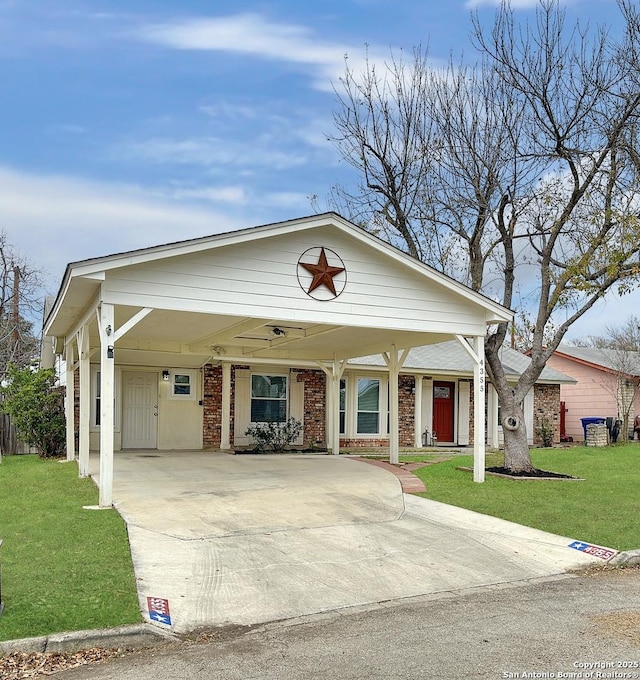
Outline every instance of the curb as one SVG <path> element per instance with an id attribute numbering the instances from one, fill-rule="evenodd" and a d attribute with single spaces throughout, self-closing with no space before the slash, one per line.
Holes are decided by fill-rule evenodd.
<path id="1" fill-rule="evenodd" d="M 640 565 L 640 549 L 635 549 L 637 550 L 624 551 L 617 554 L 607 561 L 610 566 L 623 566 L 627 567 Z"/>
<path id="2" fill-rule="evenodd" d="M 43 636 L 5 641 L 0 641 L 0 657 L 16 652 L 37 653 L 68 652 L 73 653 L 81 650 L 94 648 L 111 649 L 125 648 L 129 649 L 151 647 L 179 639 L 172 634 L 149 624 L 135 624 L 108 629 L 99 629 L 57 633 Z"/>

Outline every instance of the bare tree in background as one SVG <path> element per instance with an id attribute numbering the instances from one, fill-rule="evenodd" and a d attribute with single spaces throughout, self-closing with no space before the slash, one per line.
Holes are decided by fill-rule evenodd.
<path id="1" fill-rule="evenodd" d="M 38 354 L 38 340 L 33 331 L 33 319 L 41 318 L 42 301 L 41 290 L 42 280 L 41 273 L 32 267 L 26 259 L 8 241 L 5 233 L 0 231 L 0 380 L 4 379 L 9 364 L 20 366 L 28 365 Z"/>
<path id="2" fill-rule="evenodd" d="M 412 60 L 394 59 L 382 67 L 369 62 L 362 75 L 347 68 L 338 97 L 333 141 L 346 161 L 359 171 L 360 185 L 355 192 L 339 188 L 334 195 L 339 210 L 347 206 L 347 215 L 415 256 L 511 308 L 522 307 L 528 312 L 530 363 L 515 385 L 508 383 L 498 350 L 510 337 L 507 323 L 489 329 L 486 344 L 487 370 L 500 399 L 505 446 L 505 466 L 515 472 L 532 470 L 522 404 L 569 327 L 609 291 L 629 292 L 639 280 L 640 229 L 638 195 L 640 186 L 638 129 L 640 109 L 640 23 L 638 10 L 632 1 L 620 0 L 618 4 L 625 29 L 617 38 L 605 27 L 567 26 L 565 13 L 557 1 L 541 0 L 533 21 L 520 24 L 508 2 L 502 5 L 488 31 L 473 17 L 473 39 L 479 61 L 434 70 L 423 50 L 416 50 Z"/>

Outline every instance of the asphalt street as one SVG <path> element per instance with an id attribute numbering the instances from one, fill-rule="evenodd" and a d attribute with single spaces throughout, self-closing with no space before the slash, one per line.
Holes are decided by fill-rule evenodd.
<path id="1" fill-rule="evenodd" d="M 55 675 L 61 680 L 236 680 L 381 679 L 389 680 L 535 678 L 640 679 L 640 569 L 634 568 L 480 588 L 395 601 L 251 627 L 213 630 L 196 641 L 172 643 L 162 648 L 132 653 L 102 664 L 78 668 Z"/>

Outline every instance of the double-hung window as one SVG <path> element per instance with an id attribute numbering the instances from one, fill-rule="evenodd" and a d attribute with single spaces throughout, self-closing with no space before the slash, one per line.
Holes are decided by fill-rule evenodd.
<path id="1" fill-rule="evenodd" d="M 379 433 L 380 412 L 380 380 L 371 378 L 358 378 L 357 385 L 357 434 L 375 434 Z"/>
<path id="2" fill-rule="evenodd" d="M 251 379 L 251 423 L 270 422 L 285 422 L 287 418 L 287 376 L 281 375 L 274 375 L 252 374 Z"/>

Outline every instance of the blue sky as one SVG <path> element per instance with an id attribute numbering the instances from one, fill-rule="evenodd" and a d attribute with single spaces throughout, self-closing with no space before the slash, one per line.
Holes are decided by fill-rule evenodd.
<path id="1" fill-rule="evenodd" d="M 299 0 L 180 0 L 0 0 L 0 55 L 5 97 L 0 113 L 0 226 L 17 248 L 48 275 L 47 292 L 55 293 L 67 262 L 162 243 L 312 214 L 310 195 L 325 197 L 333 183 L 351 184 L 355 178 L 328 141 L 336 102 L 333 86 L 343 72 L 345 54 L 355 67 L 367 51 L 374 60 L 427 44 L 433 61 L 446 61 L 450 53 L 469 52 L 470 13 L 474 8 L 488 22 L 496 9 L 494 0 L 325 0 L 316 3 Z M 595 333 L 594 324 L 623 322 L 640 293 L 598 308 L 572 335 Z M 618 16 L 614 0 L 565 0 L 570 16 L 610 22 Z M 512 2 L 523 15 L 532 11 L 533 0 Z"/>

